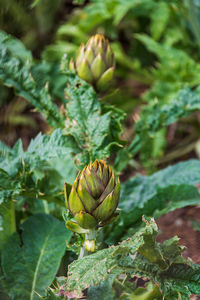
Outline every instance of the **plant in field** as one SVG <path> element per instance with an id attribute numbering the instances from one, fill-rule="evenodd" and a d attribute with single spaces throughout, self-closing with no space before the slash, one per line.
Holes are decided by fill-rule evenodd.
<path id="1" fill-rule="evenodd" d="M 0 142 L 0 298 L 15 300 L 55 300 L 78 299 L 85 298 L 89 300 L 142 300 L 189 300 L 190 294 L 200 294 L 200 266 L 184 258 L 181 254 L 185 248 L 179 245 L 179 237 L 173 237 L 160 244 L 156 242 L 158 228 L 154 220 L 174 209 L 200 203 L 200 194 L 197 187 L 200 181 L 200 161 L 196 159 L 177 163 L 154 173 L 150 176 L 137 175 L 120 184 L 117 177 L 137 153 L 137 165 L 142 168 L 142 164 L 152 163 L 152 153 L 157 151 L 155 141 L 158 131 L 200 109 L 200 95 L 199 88 L 192 90 L 186 87 L 168 103 L 161 105 L 161 101 L 151 101 L 140 113 L 134 129 L 134 136 L 129 146 L 121 138 L 124 112 L 113 106 L 104 104 L 105 99 L 100 101 L 97 93 L 98 89 L 103 88 L 113 75 L 113 55 L 107 41 L 103 36 L 97 35 L 91 38 L 86 46 L 82 46 L 76 61 L 71 64 L 76 72 L 69 70 L 69 62 L 64 58 L 60 69 L 46 62 L 35 62 L 30 52 L 19 41 L 1 31 L 0 36 L 0 79 L 5 86 L 12 87 L 15 93 L 28 100 L 46 119 L 51 128 L 48 134 L 39 134 L 31 142 L 26 151 L 19 140 L 12 149 Z M 118 20 L 126 14 L 122 9 L 124 2 L 112 0 L 115 10 L 118 6 Z M 140 7 L 149 11 L 149 3 L 159 4 L 151 0 L 146 7 L 142 6 L 148 1 L 141 1 Z M 53 101 L 56 94 L 63 105 L 59 107 Z M 102 1 L 93 0 L 101 6 L 112 2 L 110 0 Z M 167 12 L 165 2 L 161 1 L 160 10 Z M 128 1 L 131 8 L 137 6 L 137 1 Z M 117 212 L 118 201 L 121 214 Z M 55 84 L 55 78 L 61 82 Z M 65 214 L 66 228 L 63 220 Z M 69 210 L 66 215 L 66 204 Z"/>
<path id="2" fill-rule="evenodd" d="M 75 63 L 71 58 L 70 65 L 70 69 L 74 70 L 75 69 L 79 77 L 92 84 L 96 89 L 101 90 L 105 89 L 108 85 L 111 80 L 112 80 L 114 72 L 114 55 L 112 51 L 109 42 L 103 35 L 97 34 L 90 38 L 86 45 L 82 44 L 80 48 Z"/>

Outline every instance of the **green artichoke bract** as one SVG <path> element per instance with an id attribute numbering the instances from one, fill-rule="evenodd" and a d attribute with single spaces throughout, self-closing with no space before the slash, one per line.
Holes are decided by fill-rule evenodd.
<path id="1" fill-rule="evenodd" d="M 120 185 L 119 178 L 116 182 L 114 175 L 110 167 L 106 166 L 104 161 L 96 161 L 83 169 L 78 175 L 72 186 L 71 192 L 67 198 L 67 192 L 65 192 L 67 203 L 68 208 L 78 224 L 81 228 L 86 229 L 94 229 L 104 225 L 116 217 L 115 211 L 117 207 L 120 195 Z M 72 222 L 69 222 L 69 227 L 67 223 L 66 225 L 70 230 L 74 230 L 71 227 Z"/>
<path id="2" fill-rule="evenodd" d="M 86 45 L 82 44 L 79 50 L 75 64 L 72 59 L 70 62 L 70 69 L 75 69 L 79 77 L 91 84 L 98 90 L 102 90 L 106 88 L 111 80 L 113 76 L 114 72 L 114 55 L 112 51 L 109 42 L 103 35 L 97 34 L 90 38 Z"/>

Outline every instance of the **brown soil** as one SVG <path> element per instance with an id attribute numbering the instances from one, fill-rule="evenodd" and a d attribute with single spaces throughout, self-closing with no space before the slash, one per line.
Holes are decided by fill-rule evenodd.
<path id="1" fill-rule="evenodd" d="M 161 242 L 172 237 L 176 234 L 180 239 L 180 245 L 183 245 L 187 247 L 183 254 L 185 257 L 189 257 L 196 263 L 200 264 L 200 231 L 195 231 L 192 226 L 192 221 L 200 222 L 200 205 L 195 207 L 189 207 L 178 209 L 163 216 L 157 221 L 158 226 L 161 231 L 161 233 L 158 237 L 157 241 Z"/>
<path id="2" fill-rule="evenodd" d="M 183 245 L 187 247 L 183 254 L 186 258 L 189 257 L 196 263 L 200 264 L 200 231 L 195 231 L 192 226 L 192 221 L 200 222 L 200 206 L 195 207 L 189 207 L 178 209 L 163 216 L 157 221 L 157 223 L 161 232 L 157 239 L 158 242 L 163 242 L 163 241 L 172 237 L 176 234 L 180 239 L 180 245 Z M 190 297 L 190 300 L 200 300 L 200 295 L 194 295 Z"/>

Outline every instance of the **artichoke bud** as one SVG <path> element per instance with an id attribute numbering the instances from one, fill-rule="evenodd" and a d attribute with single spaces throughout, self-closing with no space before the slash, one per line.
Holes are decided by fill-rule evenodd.
<path id="1" fill-rule="evenodd" d="M 72 186 L 71 192 L 70 193 L 66 200 L 68 208 L 79 226 L 85 229 L 94 229 L 102 226 L 107 223 L 107 221 L 114 219 L 115 211 L 117 207 L 120 195 L 120 185 L 119 178 L 117 181 L 110 167 L 106 166 L 104 162 L 95 160 L 95 162 L 85 167 L 78 175 Z"/>
<path id="2" fill-rule="evenodd" d="M 114 71 L 114 55 L 108 41 L 103 35 L 97 34 L 90 38 L 86 45 L 82 44 L 80 47 L 75 63 L 70 62 L 69 68 L 76 71 L 79 77 L 91 84 L 96 88 L 100 90 L 104 90 L 109 84 L 113 77 Z"/>

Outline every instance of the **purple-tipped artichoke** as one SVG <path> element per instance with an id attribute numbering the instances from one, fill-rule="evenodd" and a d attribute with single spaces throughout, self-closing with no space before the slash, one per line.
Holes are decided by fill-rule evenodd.
<path id="1" fill-rule="evenodd" d="M 113 76 L 114 72 L 114 55 L 112 51 L 109 42 L 103 35 L 97 34 L 90 38 L 86 45 L 82 44 L 80 48 L 75 62 L 75 64 L 73 60 L 70 61 L 70 69 L 76 71 L 79 77 L 91 84 L 99 90 L 103 90 L 107 87 Z"/>
<path id="2" fill-rule="evenodd" d="M 117 207 L 120 195 L 120 184 L 119 179 L 115 181 L 114 173 L 112 172 L 110 167 L 106 166 L 104 161 L 96 161 L 83 169 L 78 175 L 72 186 L 71 193 L 70 191 L 69 197 L 66 197 L 67 203 L 68 208 L 78 224 L 81 228 L 88 229 L 93 229 L 102 226 L 110 221 L 116 217 L 115 211 Z M 72 230 L 71 225 L 66 223 L 66 226 Z"/>

